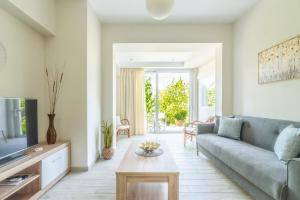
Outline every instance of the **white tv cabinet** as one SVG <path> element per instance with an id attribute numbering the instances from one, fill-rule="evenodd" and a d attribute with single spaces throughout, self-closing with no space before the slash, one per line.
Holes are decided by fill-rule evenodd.
<path id="1" fill-rule="evenodd" d="M 16 174 L 31 174 L 28 178 L 18 185 L 16 186 L 0 186 L 0 200 L 13 200 L 11 199 L 29 200 L 27 199 L 33 200 L 38 199 L 55 184 L 70 171 L 70 151 L 71 147 L 69 142 L 58 142 L 53 145 L 48 145 L 42 144 L 39 146 L 43 147 L 43 151 L 33 152 L 29 152 L 27 156 L 23 158 L 10 163 L 0 168 L 0 181 L 5 179 Z"/>

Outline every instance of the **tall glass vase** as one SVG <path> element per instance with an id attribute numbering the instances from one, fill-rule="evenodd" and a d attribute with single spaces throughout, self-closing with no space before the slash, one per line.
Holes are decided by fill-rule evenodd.
<path id="1" fill-rule="evenodd" d="M 57 134 L 54 126 L 54 122 L 55 114 L 48 114 L 49 120 L 49 126 L 47 132 L 47 143 L 50 144 L 55 144 L 56 142 Z"/>

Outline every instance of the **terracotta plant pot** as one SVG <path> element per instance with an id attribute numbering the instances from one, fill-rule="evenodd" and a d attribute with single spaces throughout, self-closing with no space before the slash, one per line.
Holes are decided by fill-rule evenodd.
<path id="1" fill-rule="evenodd" d="M 182 120 L 176 120 L 176 125 L 179 126 L 183 126 L 184 125 L 184 121 Z"/>
<path id="2" fill-rule="evenodd" d="M 49 120 L 49 126 L 47 132 L 47 143 L 50 144 L 55 144 L 56 142 L 57 134 L 54 126 L 54 122 L 55 114 L 48 114 Z"/>
<path id="3" fill-rule="evenodd" d="M 103 157 L 105 160 L 110 160 L 112 157 L 114 153 L 114 152 L 113 148 L 103 148 L 103 153 L 102 151 Z"/>

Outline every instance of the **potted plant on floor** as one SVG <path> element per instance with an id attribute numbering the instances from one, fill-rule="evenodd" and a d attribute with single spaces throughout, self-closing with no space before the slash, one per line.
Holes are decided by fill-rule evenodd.
<path id="1" fill-rule="evenodd" d="M 175 117 L 176 121 L 176 125 L 179 126 L 183 126 L 184 122 L 185 121 L 187 116 L 187 112 L 186 110 L 182 110 L 182 111 L 177 112 L 174 117 Z"/>
<path id="2" fill-rule="evenodd" d="M 112 158 L 114 151 L 112 147 L 113 135 L 112 126 L 113 125 L 107 122 L 103 121 L 102 124 L 102 132 L 104 136 L 104 147 L 102 152 L 104 160 L 110 160 Z"/>

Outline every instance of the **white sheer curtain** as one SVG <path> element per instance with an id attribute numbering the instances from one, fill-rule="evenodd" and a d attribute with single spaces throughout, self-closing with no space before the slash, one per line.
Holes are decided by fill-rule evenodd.
<path id="1" fill-rule="evenodd" d="M 120 115 L 121 119 L 125 118 L 129 120 L 130 124 L 130 128 L 131 134 L 140 135 L 145 133 L 144 108 L 145 108 L 144 89 L 144 69 L 134 69 L 122 68 L 120 71 L 120 76 L 119 101 Z"/>

